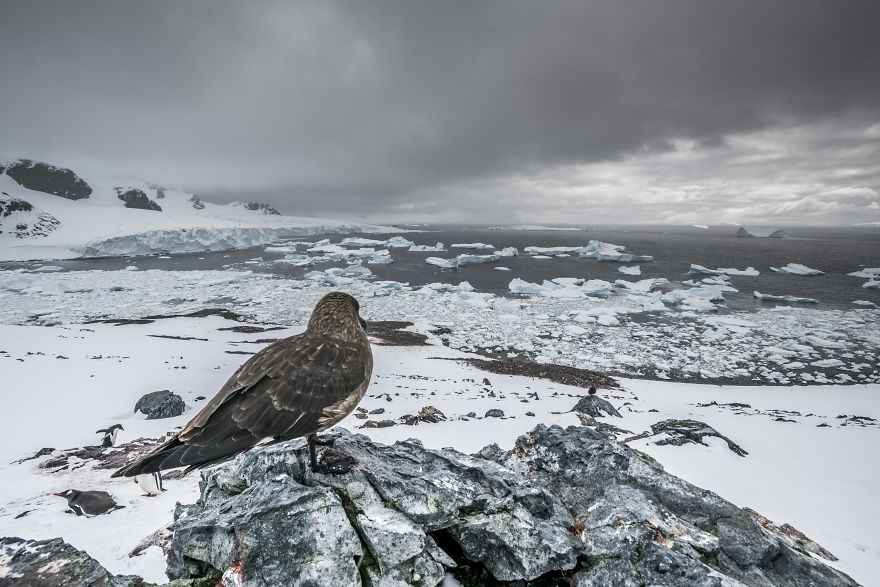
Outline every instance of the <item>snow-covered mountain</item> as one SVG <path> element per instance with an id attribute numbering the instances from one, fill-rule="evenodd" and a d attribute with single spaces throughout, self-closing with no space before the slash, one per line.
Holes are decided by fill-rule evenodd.
<path id="1" fill-rule="evenodd" d="M 73 170 L 27 159 L 0 159 L 0 260 L 63 259 L 67 258 L 191 252 L 243 248 L 269 243 L 281 238 L 312 235 L 381 232 L 398 230 L 394 228 L 337 220 L 283 216 L 266 204 L 252 203 L 215 204 L 202 200 L 195 194 L 165 188 L 137 178 L 127 177 L 102 178 L 81 175 Z"/>

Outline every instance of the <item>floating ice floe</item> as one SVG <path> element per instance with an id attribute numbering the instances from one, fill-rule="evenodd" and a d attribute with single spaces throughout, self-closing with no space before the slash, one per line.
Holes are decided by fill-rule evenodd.
<path id="1" fill-rule="evenodd" d="M 842 366 L 846 363 L 838 359 L 825 359 L 816 361 L 810 363 L 811 366 L 822 368 L 833 368 Z"/>
<path id="2" fill-rule="evenodd" d="M 343 239 L 339 244 L 343 246 L 366 247 L 382 246 L 386 244 L 386 241 L 359 237 L 348 237 Z"/>
<path id="3" fill-rule="evenodd" d="M 445 245 L 441 242 L 437 242 L 435 246 L 427 245 L 414 245 L 410 246 L 408 250 L 411 252 L 441 252 L 446 250 Z"/>
<path id="4" fill-rule="evenodd" d="M 710 269 L 697 264 L 691 264 L 687 275 L 708 275 L 712 276 L 723 275 L 752 276 L 758 276 L 761 272 L 750 266 L 743 270 L 741 270 L 734 268 L 724 268 Z"/>
<path id="5" fill-rule="evenodd" d="M 40 266 L 33 269 L 30 271 L 37 273 L 45 273 L 63 271 L 63 267 L 48 265 L 43 265 L 45 266 Z"/>
<path id="6" fill-rule="evenodd" d="M 461 243 L 451 244 L 449 248 L 459 248 L 478 249 L 493 250 L 495 249 L 494 245 L 483 243 Z"/>
<path id="7" fill-rule="evenodd" d="M 653 260 L 653 256 L 643 255 L 635 255 L 622 252 L 626 249 L 624 246 L 607 243 L 596 240 L 592 240 L 577 253 L 582 257 L 593 258 L 602 261 L 627 262 L 649 262 Z"/>
<path id="8" fill-rule="evenodd" d="M 426 258 L 425 262 L 442 268 L 457 268 L 468 265 L 476 264 L 489 263 L 498 261 L 500 257 L 496 255 L 479 255 L 461 254 L 454 258 L 448 259 L 433 257 Z"/>
<path id="9" fill-rule="evenodd" d="M 661 286 L 670 284 L 667 278 L 650 278 L 632 282 L 620 279 L 615 281 L 615 286 L 639 292 L 649 292 Z"/>
<path id="10" fill-rule="evenodd" d="M 438 282 L 427 284 L 421 288 L 415 291 L 415 293 L 426 295 L 432 295 L 441 292 L 472 292 L 476 290 L 469 282 L 464 281 L 456 285 L 445 283 L 438 283 Z"/>
<path id="11" fill-rule="evenodd" d="M 494 254 L 500 257 L 508 257 L 519 256 L 519 250 L 514 247 L 507 247 L 500 250 L 494 251 Z"/>
<path id="12" fill-rule="evenodd" d="M 810 276 L 822 275 L 825 273 L 819 270 L 813 269 L 801 264 L 793 263 L 789 263 L 782 267 L 770 267 L 771 270 L 775 272 L 797 275 Z"/>
<path id="13" fill-rule="evenodd" d="M 385 246 L 395 248 L 408 248 L 414 245 L 415 243 L 401 236 L 395 236 L 385 241 Z"/>
<path id="14" fill-rule="evenodd" d="M 865 268 L 858 271 L 849 273 L 846 275 L 850 276 L 871 279 L 880 279 L 880 268 Z"/>
<path id="15" fill-rule="evenodd" d="M 693 228 L 704 229 L 704 230 L 709 229 L 709 226 L 704 224 L 695 224 L 691 225 Z"/>
<path id="16" fill-rule="evenodd" d="M 851 303 L 857 305 L 871 307 L 875 307 L 876 305 L 875 303 L 867 300 L 856 300 Z"/>
<path id="17" fill-rule="evenodd" d="M 876 289 L 880 288 L 880 280 L 870 280 L 862 284 L 863 289 L 864 288 L 872 289 Z"/>
<path id="18" fill-rule="evenodd" d="M 702 285 L 704 286 L 693 287 L 685 289 L 677 289 L 664 293 L 660 298 L 663 303 L 680 307 L 681 310 L 700 311 L 715 311 L 718 309 L 714 302 L 723 302 L 723 286 L 709 285 Z"/>
<path id="19" fill-rule="evenodd" d="M 311 281 L 321 282 L 336 287 L 353 283 L 356 278 L 366 278 L 372 276 L 372 272 L 367 268 L 359 264 L 355 264 L 345 268 L 332 268 L 322 271 L 312 271 L 305 274 L 304 278 Z"/>
<path id="20" fill-rule="evenodd" d="M 584 247 L 565 247 L 561 246 L 555 247 L 547 247 L 529 246 L 524 248 L 524 252 L 529 255 L 547 257 L 563 255 L 568 255 L 579 252 Z"/>
<path id="21" fill-rule="evenodd" d="M 765 301 L 775 301 L 789 303 L 804 303 L 817 304 L 819 300 L 811 298 L 798 297 L 790 295 L 783 295 L 763 294 L 757 291 L 753 291 L 753 297 Z"/>
<path id="22" fill-rule="evenodd" d="M 609 282 L 602 280 L 585 280 L 577 278 L 558 278 L 551 280 L 544 280 L 542 284 L 528 282 L 519 278 L 514 278 L 509 284 L 508 288 L 512 293 L 524 295 L 532 295 L 550 298 L 562 298 L 581 299 L 587 297 L 607 297 L 611 295 L 613 286 Z"/>
<path id="23" fill-rule="evenodd" d="M 322 256 L 311 256 L 299 254 L 288 254 L 281 259 L 275 260 L 274 263 L 284 263 L 299 267 L 310 266 L 325 260 Z"/>
<path id="24" fill-rule="evenodd" d="M 618 267 L 618 272 L 626 275 L 637 276 L 641 275 L 641 271 L 640 266 L 636 265 L 631 267 L 623 266 Z"/>
<path id="25" fill-rule="evenodd" d="M 498 267 L 494 267 L 493 269 L 501 271 L 511 271 L 511 269 L 507 267 L 501 266 L 496 266 Z"/>

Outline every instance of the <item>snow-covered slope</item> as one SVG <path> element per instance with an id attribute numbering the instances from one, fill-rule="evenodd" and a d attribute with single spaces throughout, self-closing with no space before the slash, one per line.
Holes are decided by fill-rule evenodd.
<path id="1" fill-rule="evenodd" d="M 4 172 L 0 176 L 0 197 L 4 203 L 16 198 L 24 201 L 40 212 L 56 219 L 61 223 L 46 234 L 35 235 L 29 230 L 16 230 L 18 225 L 32 223 L 33 211 L 27 217 L 20 211 L 0 219 L 0 260 L 25 260 L 188 252 L 242 248 L 269 243 L 281 238 L 329 234 L 391 231 L 397 229 L 346 221 L 273 215 L 239 206 L 217 205 L 194 198 L 193 194 L 162 188 L 136 178 L 103 178 L 81 177 L 91 189 L 90 195 L 74 200 L 63 196 L 27 188 Z M 127 207 L 121 196 L 138 190 L 146 195 L 145 204 L 162 210 Z M 144 198 L 129 198 L 129 206 L 135 204 Z M 9 159 L 0 163 L 0 171 L 8 167 Z"/>

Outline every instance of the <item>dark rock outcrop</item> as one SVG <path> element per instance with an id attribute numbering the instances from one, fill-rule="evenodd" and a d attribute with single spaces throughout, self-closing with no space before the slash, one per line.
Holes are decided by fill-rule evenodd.
<path id="1" fill-rule="evenodd" d="M 0 538 L 0 587 L 49 587 L 62 586 L 117 587 L 140 587 L 146 585 L 140 577 L 113 575 L 94 559 L 59 538 L 44 540 L 28 540 L 12 537 Z"/>
<path id="2" fill-rule="evenodd" d="M 92 188 L 71 170 L 25 159 L 20 159 L 8 165 L 5 173 L 25 188 L 55 195 L 68 199 L 75 200 L 86 198 L 92 193 Z"/>
<path id="3" fill-rule="evenodd" d="M 322 461 L 354 461 L 352 470 L 342 475 L 313 474 L 307 466 L 308 455 L 301 441 L 255 448 L 234 461 L 202 473 L 200 502 L 177 509 L 169 546 L 168 573 L 173 580 L 210 579 L 228 585 L 264 586 L 283 584 L 340 585 L 438 585 L 448 571 L 468 585 L 531 580 L 538 584 L 611 585 L 719 586 L 733 579 L 750 586 L 803 585 L 853 586 L 853 580 L 807 554 L 820 553 L 806 537 L 783 536 L 773 523 L 758 524 L 751 513 L 669 474 L 656 461 L 590 428 L 542 426 L 519 438 L 513 451 L 503 451 L 493 444 L 472 457 L 450 449 L 428 450 L 414 439 L 387 446 L 344 432 L 319 453 Z"/>
<path id="4" fill-rule="evenodd" d="M 13 197 L 4 193 L 0 198 L 0 234 L 12 234 L 19 238 L 32 238 L 45 236 L 58 228 L 61 224 L 59 220 L 52 215 L 35 207 L 24 199 Z"/>
<path id="5" fill-rule="evenodd" d="M 198 195 L 193 194 L 189 201 L 192 203 L 193 208 L 199 210 L 204 209 L 205 207 L 204 203 L 202 203 Z"/>
<path id="6" fill-rule="evenodd" d="M 181 415 L 185 411 L 186 407 L 182 397 L 168 390 L 162 390 L 146 394 L 139 399 L 136 404 L 134 409 L 135 413 L 139 411 L 147 415 L 147 420 L 168 418 Z"/>
<path id="7" fill-rule="evenodd" d="M 587 395 L 580 398 L 571 411 L 586 415 L 594 418 L 598 417 L 609 416 L 622 417 L 610 402 L 596 395 Z"/>
<path id="8" fill-rule="evenodd" d="M 651 425 L 651 433 L 646 432 L 624 440 L 627 442 L 660 434 L 666 434 L 664 438 L 655 443 L 659 445 L 667 445 L 680 446 L 691 443 L 707 446 L 703 439 L 708 436 L 720 438 L 726 442 L 730 450 L 740 456 L 745 456 L 749 453 L 727 437 L 721 434 L 712 427 L 702 422 L 694 420 L 687 420 L 669 419 Z"/>
<path id="9" fill-rule="evenodd" d="M 117 196 L 124 204 L 126 208 L 139 209 L 155 211 L 162 211 L 162 208 L 154 201 L 150 199 L 144 191 L 136 188 L 130 188 L 116 187 Z"/>
<path id="10" fill-rule="evenodd" d="M 247 210 L 257 212 L 266 215 L 281 215 L 275 208 L 268 204 L 253 202 L 232 202 L 228 205 L 243 208 Z"/>

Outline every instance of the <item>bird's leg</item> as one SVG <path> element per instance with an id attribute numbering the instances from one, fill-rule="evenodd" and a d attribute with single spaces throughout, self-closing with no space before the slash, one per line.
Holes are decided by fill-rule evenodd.
<path id="1" fill-rule="evenodd" d="M 320 468 L 318 464 L 316 456 L 315 442 L 316 434 L 309 434 L 307 437 L 307 442 L 309 453 L 310 461 L 310 465 L 313 472 L 320 472 Z"/>
<path id="2" fill-rule="evenodd" d="M 330 474 L 344 474 L 350 471 L 354 460 L 350 456 L 338 453 L 330 449 L 324 451 L 325 458 L 329 452 L 332 461 L 328 463 L 318 463 L 315 446 L 316 442 L 316 434 L 311 434 L 307 436 L 307 442 L 309 450 L 310 465 L 313 473 Z"/>

